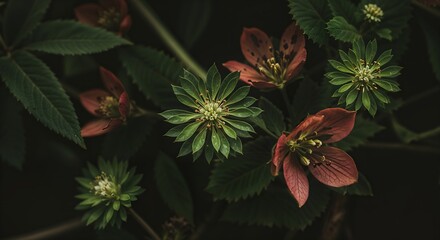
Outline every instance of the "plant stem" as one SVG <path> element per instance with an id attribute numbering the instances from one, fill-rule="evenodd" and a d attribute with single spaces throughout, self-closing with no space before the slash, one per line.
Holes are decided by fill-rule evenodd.
<path id="1" fill-rule="evenodd" d="M 293 109 L 292 105 L 291 105 L 288 97 L 287 90 L 284 88 L 281 89 L 282 96 L 288 111 L 289 115 L 289 119 L 292 120 L 294 118 Z"/>
<path id="2" fill-rule="evenodd" d="M 362 145 L 362 147 L 379 149 L 392 150 L 399 150 L 399 151 L 403 150 L 421 153 L 425 153 L 436 155 L 440 155 L 440 149 L 432 147 L 427 146 L 423 146 L 408 144 L 395 143 L 379 142 L 369 142 Z"/>
<path id="3" fill-rule="evenodd" d="M 332 204 L 328 212 L 320 238 L 320 240 L 333 240 L 337 239 L 340 234 L 340 231 L 345 221 L 346 212 L 347 212 L 346 206 L 348 201 L 347 197 L 343 196 L 339 194 L 334 194 Z"/>
<path id="4" fill-rule="evenodd" d="M 423 132 L 418 134 L 417 140 L 421 140 L 427 138 L 435 136 L 440 134 L 440 126 L 438 127 L 437 127 L 433 129 Z"/>
<path id="5" fill-rule="evenodd" d="M 153 238 L 155 240 L 161 240 L 161 239 L 158 235 L 141 216 L 137 214 L 133 208 L 128 208 L 129 213 L 132 215 L 142 228 L 148 232 Z"/>
<path id="6" fill-rule="evenodd" d="M 403 102 L 401 106 L 402 107 L 409 105 L 422 99 L 436 93 L 440 90 L 440 87 L 436 86 L 436 87 L 431 88 L 425 91 L 412 96 Z"/>
<path id="7" fill-rule="evenodd" d="M 436 17 L 440 18 L 440 11 L 436 10 L 434 7 L 430 7 L 416 0 L 412 0 L 411 2 L 418 7 L 431 14 L 435 16 Z"/>
<path id="8" fill-rule="evenodd" d="M 145 3 L 143 3 L 139 0 L 130 0 L 133 5 L 135 10 L 137 10 L 140 15 L 151 25 L 159 36 L 170 49 L 176 56 L 181 61 L 187 66 L 196 74 L 204 79 L 206 77 L 206 73 L 203 69 L 186 51 L 181 45 L 172 35 L 165 27 L 160 21 L 151 8 Z"/>
<path id="9" fill-rule="evenodd" d="M 83 224 L 79 218 L 77 219 L 73 219 L 64 223 L 51 227 L 33 232 L 28 234 L 24 234 L 19 236 L 8 238 L 6 239 L 9 240 L 32 240 L 43 239 L 52 238 L 61 234 L 71 231 L 80 227 L 84 225 Z"/>

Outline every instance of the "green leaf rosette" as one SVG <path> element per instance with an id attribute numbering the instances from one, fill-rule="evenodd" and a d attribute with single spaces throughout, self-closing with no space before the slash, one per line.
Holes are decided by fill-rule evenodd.
<path id="1" fill-rule="evenodd" d="M 128 162 L 119 162 L 115 160 L 111 162 L 100 159 L 98 162 L 98 168 L 87 162 L 87 168 L 83 169 L 83 177 L 77 177 L 76 180 L 80 185 L 80 191 L 83 192 L 75 197 L 82 200 L 76 207 L 77 210 L 87 210 L 83 217 L 83 221 L 88 225 L 93 223 L 97 229 L 104 229 L 107 225 L 120 227 L 122 222 L 127 220 L 127 208 L 131 208 L 131 202 L 137 200 L 137 196 L 144 191 L 138 184 L 142 178 L 142 174 L 135 174 L 135 168 L 128 170 Z"/>
<path id="2" fill-rule="evenodd" d="M 242 153 L 242 143 L 239 137 L 251 137 L 250 133 L 254 132 L 253 128 L 247 121 L 252 117 L 258 116 L 262 111 L 260 108 L 250 106 L 257 100 L 247 96 L 250 90 L 248 86 L 243 86 L 235 90 L 236 85 L 239 78 L 239 72 L 234 72 L 227 75 L 223 81 L 215 65 L 209 69 L 207 76 L 206 81 L 197 77 L 191 73 L 185 70 L 183 77 L 180 78 L 181 86 L 173 86 L 173 90 L 178 100 L 191 110 L 176 109 L 168 110 L 159 114 L 165 118 L 167 122 L 178 125 L 166 132 L 165 136 L 175 137 L 177 142 L 183 142 L 178 156 L 183 156 L 192 153 L 195 160 L 205 153 L 205 158 L 209 162 L 213 159 L 214 154 L 220 159 L 228 158 L 230 154 Z"/>

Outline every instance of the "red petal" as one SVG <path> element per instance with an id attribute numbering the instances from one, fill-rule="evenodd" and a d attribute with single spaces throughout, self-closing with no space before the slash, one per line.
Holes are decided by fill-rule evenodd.
<path id="1" fill-rule="evenodd" d="M 297 159 L 292 158 L 290 153 L 284 160 L 283 168 L 285 180 L 290 191 L 298 203 L 299 207 L 302 207 L 308 199 L 309 191 L 309 183 L 306 175 L 302 167 Z"/>
<path id="2" fill-rule="evenodd" d="M 279 171 L 280 170 L 282 161 L 285 157 L 288 152 L 287 142 L 287 138 L 285 134 L 282 134 L 279 138 L 275 147 L 274 154 L 272 160 L 272 175 L 277 176 Z"/>
<path id="3" fill-rule="evenodd" d="M 297 139 L 299 134 L 303 132 L 312 133 L 316 131 L 321 124 L 324 119 L 324 116 L 315 114 L 316 115 L 310 115 L 304 120 L 299 124 L 297 126 L 288 136 L 288 139 Z"/>
<path id="4" fill-rule="evenodd" d="M 91 3 L 89 4 L 84 4 L 77 7 L 74 10 L 76 18 L 81 22 L 90 25 L 94 26 L 98 26 L 97 22 L 99 17 L 98 13 L 102 10 L 102 7 L 97 4 Z"/>
<path id="5" fill-rule="evenodd" d="M 101 89 L 93 89 L 79 94 L 80 101 L 86 110 L 92 114 L 96 116 L 99 116 L 96 112 L 97 109 L 99 109 L 100 103 L 99 104 L 99 99 L 104 98 L 108 96 L 112 96 L 110 93 Z"/>
<path id="6" fill-rule="evenodd" d="M 241 63 L 236 61 L 229 61 L 225 63 L 224 62 L 223 66 L 229 69 L 231 72 L 238 71 L 240 72 L 240 79 L 247 84 L 251 85 L 252 86 L 257 82 L 268 83 L 266 84 L 274 85 L 272 84 L 267 82 L 267 79 L 263 76 L 258 73 L 255 69 L 246 64 Z"/>
<path id="7" fill-rule="evenodd" d="M 305 39 L 303 34 L 299 27 L 294 23 L 293 23 L 287 27 L 283 34 L 281 38 L 280 45 L 280 52 L 282 52 L 286 57 L 287 55 L 291 57 L 305 47 Z"/>
<path id="8" fill-rule="evenodd" d="M 132 20 L 130 15 L 128 15 L 124 17 L 120 24 L 120 29 L 119 27 L 120 35 L 122 35 L 127 32 L 130 28 L 132 23 Z"/>
<path id="9" fill-rule="evenodd" d="M 349 135 L 352 130 L 354 126 L 355 121 L 356 113 L 355 111 L 349 111 L 342 108 L 327 108 L 315 114 L 316 115 L 323 115 L 324 119 L 322 123 L 317 131 L 319 135 L 331 135 L 331 137 L 323 142 L 327 143 L 331 143 L 339 141 Z"/>
<path id="10" fill-rule="evenodd" d="M 256 64 L 269 58 L 273 57 L 273 52 L 272 54 L 273 48 L 272 43 L 270 39 L 267 34 L 257 28 L 244 28 L 241 37 L 240 44 L 241 42 L 241 47 L 243 54 L 247 60 L 252 66 L 256 66 Z"/>
<path id="11" fill-rule="evenodd" d="M 351 157 L 345 152 L 337 148 L 333 147 L 325 147 L 325 146 L 315 150 L 319 153 L 325 156 L 326 161 L 330 161 L 330 164 L 323 163 L 323 164 L 313 166 L 312 162 L 309 166 L 310 171 L 315 177 L 317 179 L 324 184 L 334 187 L 339 187 L 346 186 L 352 184 L 356 182 L 358 178 L 358 172 L 355 163 Z M 310 160 L 315 161 L 320 161 L 320 156 L 316 154 L 313 154 Z"/>
<path id="12" fill-rule="evenodd" d="M 129 115 L 130 107 L 130 101 L 127 93 L 125 92 L 123 92 L 120 97 L 119 100 L 119 111 L 123 119 L 124 117 L 124 119 Z"/>
<path id="13" fill-rule="evenodd" d="M 103 82 L 106 87 L 114 96 L 119 98 L 122 93 L 125 92 L 125 89 L 122 83 L 121 82 L 113 73 L 106 69 L 102 67 L 100 67 L 101 78 Z"/>
<path id="14" fill-rule="evenodd" d="M 81 136 L 84 137 L 91 137 L 101 135 L 111 131 L 117 127 L 121 125 L 122 121 L 118 119 L 99 119 L 90 122 L 83 126 L 81 130 Z"/>
<path id="15" fill-rule="evenodd" d="M 306 60 L 307 54 L 306 50 L 305 48 L 301 48 L 296 54 L 292 61 L 289 64 L 287 68 L 287 74 L 286 79 L 289 80 L 290 80 L 296 76 L 297 76 L 300 71 L 301 71 L 304 64 Z"/>

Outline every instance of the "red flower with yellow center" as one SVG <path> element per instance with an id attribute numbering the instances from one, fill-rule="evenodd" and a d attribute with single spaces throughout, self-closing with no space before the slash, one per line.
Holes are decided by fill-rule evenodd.
<path id="1" fill-rule="evenodd" d="M 92 26 L 101 27 L 108 30 L 116 33 L 119 35 L 123 35 L 131 26 L 131 17 L 128 13 L 127 5 L 125 0 L 100 0 L 99 4 L 93 3 L 89 3 L 81 5 L 75 8 L 75 14 L 77 19 L 81 22 Z"/>
<path id="2" fill-rule="evenodd" d="M 305 39 L 301 30 L 293 22 L 285 31 L 281 38 L 279 50 L 275 50 L 272 42 L 266 33 L 257 28 L 245 28 L 241 36 L 241 48 L 244 56 L 251 66 L 235 61 L 229 61 L 222 64 L 232 72 L 236 71 L 240 71 L 240 79 L 246 83 L 257 88 L 263 89 L 276 88 L 283 88 L 286 83 L 297 76 L 305 62 L 307 53 L 305 47 Z"/>
<path id="3" fill-rule="evenodd" d="M 79 97 L 82 104 L 90 113 L 98 117 L 99 118 L 86 124 L 81 130 L 81 135 L 84 137 L 89 137 L 101 135 L 108 132 L 121 125 L 126 119 L 130 112 L 130 108 L 131 106 L 129 97 L 120 80 L 112 73 L 101 66 L 100 70 L 101 78 L 108 91 L 101 89 L 93 89 L 80 94 Z"/>
<path id="4" fill-rule="evenodd" d="M 278 140 L 274 152 L 272 160 L 272 174 L 276 176 L 282 167 L 285 180 L 290 191 L 298 203 L 299 207 L 303 206 L 307 200 L 309 192 L 309 184 L 306 173 L 303 168 L 303 166 L 307 167 L 311 174 L 320 182 L 329 186 L 336 187 L 346 186 L 356 182 L 358 178 L 358 172 L 355 164 L 352 158 L 344 151 L 335 147 L 328 146 L 325 144 L 338 142 L 349 134 L 353 128 L 355 120 L 356 112 L 347 110 L 340 108 L 328 108 L 309 116 L 302 122 L 288 135 L 282 134 Z"/>

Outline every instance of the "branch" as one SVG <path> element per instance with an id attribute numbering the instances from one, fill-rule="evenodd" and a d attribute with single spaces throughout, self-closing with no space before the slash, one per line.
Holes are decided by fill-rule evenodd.
<path id="1" fill-rule="evenodd" d="M 128 208 L 129 213 L 131 214 L 144 230 L 145 230 L 152 236 L 154 240 L 161 240 L 161 239 L 158 235 L 141 216 L 137 214 L 133 208 Z"/>
<path id="2" fill-rule="evenodd" d="M 346 206 L 348 201 L 348 197 L 338 194 L 334 195 L 332 205 L 331 205 L 323 227 L 321 235 L 319 239 L 322 240 L 336 240 L 340 234 L 343 225 L 345 221 L 345 217 L 347 212 Z"/>
<path id="3" fill-rule="evenodd" d="M 7 238 L 7 240 L 34 240 L 51 238 L 67 232 L 71 231 L 80 227 L 84 225 L 78 217 L 77 219 L 73 219 L 64 223 L 51 227 L 41 230 L 36 231 L 31 233 L 25 234 L 18 236 Z"/>

